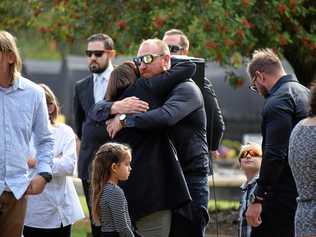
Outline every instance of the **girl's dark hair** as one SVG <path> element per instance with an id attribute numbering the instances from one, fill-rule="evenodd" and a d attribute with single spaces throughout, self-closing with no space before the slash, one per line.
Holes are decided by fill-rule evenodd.
<path id="1" fill-rule="evenodd" d="M 122 64 L 116 67 L 112 72 L 109 81 L 108 85 L 105 99 L 109 101 L 113 101 L 119 99 L 119 97 L 123 94 L 124 90 L 131 86 L 135 83 L 137 76 L 137 69 L 135 65 L 132 61 L 127 61 Z"/>
<path id="2" fill-rule="evenodd" d="M 92 163 L 92 214 L 93 220 L 98 226 L 100 223 L 100 199 L 102 192 L 103 188 L 108 181 L 111 175 L 111 169 L 113 163 L 117 164 L 125 160 L 127 154 L 131 152 L 131 149 L 127 145 L 116 143 L 106 143 L 99 148 Z"/>
<path id="3" fill-rule="evenodd" d="M 311 94 L 310 99 L 310 116 L 312 117 L 316 116 L 316 80 L 314 80 L 311 85 L 310 90 Z"/>

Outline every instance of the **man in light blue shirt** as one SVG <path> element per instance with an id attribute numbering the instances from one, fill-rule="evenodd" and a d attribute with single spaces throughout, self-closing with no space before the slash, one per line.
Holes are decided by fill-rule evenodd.
<path id="1" fill-rule="evenodd" d="M 11 34 L 5 31 L 0 31 L 0 230 L 1 236 L 12 237 L 21 237 L 26 207 L 26 195 L 37 194 L 42 192 L 46 184 L 51 178 L 51 169 L 54 143 L 51 131 L 49 129 L 49 122 L 45 95 L 41 88 L 34 83 L 20 75 L 22 63 L 14 38 Z M 28 170 L 27 160 L 29 152 L 29 145 L 32 133 L 37 153 L 37 169 L 39 173 L 30 181 L 27 176 Z"/>

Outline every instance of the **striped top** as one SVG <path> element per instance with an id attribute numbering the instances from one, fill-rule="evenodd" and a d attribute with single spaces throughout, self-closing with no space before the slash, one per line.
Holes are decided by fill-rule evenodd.
<path id="1" fill-rule="evenodd" d="M 131 222 L 128 210 L 127 200 L 126 199 L 123 190 L 117 185 L 111 183 L 107 183 L 104 187 L 101 196 L 100 201 L 101 217 L 100 215 L 101 223 L 101 232 L 118 232 L 120 237 L 134 237 L 132 230 Z"/>

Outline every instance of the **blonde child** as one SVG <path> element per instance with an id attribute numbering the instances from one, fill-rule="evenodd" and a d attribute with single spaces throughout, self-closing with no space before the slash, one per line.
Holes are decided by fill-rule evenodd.
<path id="1" fill-rule="evenodd" d="M 245 215 L 249 204 L 251 195 L 254 191 L 256 187 L 256 181 L 258 177 L 262 159 L 262 150 L 259 145 L 255 143 L 245 145 L 241 146 L 240 152 L 238 156 L 241 168 L 246 176 L 246 182 L 241 185 L 241 188 L 243 193 L 241 198 L 239 214 L 240 223 L 239 230 L 239 237 L 250 237 L 251 233 L 251 227 L 247 223 Z"/>
<path id="2" fill-rule="evenodd" d="M 101 237 L 113 237 L 117 236 L 122 237 L 133 237 L 135 236 L 133 232 L 126 199 L 123 190 L 118 186 L 118 182 L 127 180 L 131 170 L 131 151 L 129 147 L 125 145 L 117 143 L 106 143 L 100 147 L 92 164 L 92 216 L 96 225 L 101 225 Z"/>
<path id="3" fill-rule="evenodd" d="M 40 84 L 45 93 L 51 130 L 55 141 L 53 151 L 54 154 L 52 170 L 52 180 L 46 185 L 44 190 L 41 194 L 28 196 L 28 200 L 23 233 L 24 237 L 56 237 L 70 237 L 72 224 L 85 217 L 74 185 L 71 176 L 73 176 L 77 159 L 75 134 L 69 125 L 57 123 L 57 118 L 59 114 L 59 107 L 57 99 L 52 90 L 46 85 Z M 30 150 L 31 155 L 27 162 L 30 169 L 30 175 L 38 173 L 37 168 L 36 150 L 31 145 Z"/>

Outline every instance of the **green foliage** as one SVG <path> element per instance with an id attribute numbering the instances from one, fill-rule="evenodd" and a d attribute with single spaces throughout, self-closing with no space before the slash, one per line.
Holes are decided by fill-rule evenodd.
<path id="1" fill-rule="evenodd" d="M 166 30 L 173 28 L 179 28 L 187 34 L 191 43 L 191 54 L 198 57 L 204 57 L 210 60 L 214 60 L 223 65 L 230 65 L 237 68 L 244 64 L 244 59 L 249 56 L 257 48 L 270 47 L 282 54 L 288 59 L 294 68 L 300 80 L 304 83 L 308 83 L 312 78 L 316 78 L 316 24 L 316 1 L 312 0 L 190 0 L 183 1 L 169 0 L 131 0 L 127 1 L 119 0 L 36 0 L 16 1 L 2 0 L 0 4 L 1 26 L 5 29 L 22 29 L 26 27 L 30 27 L 36 30 L 46 37 L 55 40 L 60 51 L 65 55 L 70 45 L 85 40 L 91 33 L 104 32 L 110 35 L 114 39 L 118 53 L 135 54 L 138 46 L 143 39 L 155 37 L 161 38 Z M 229 83 L 237 88 L 240 81 L 235 79 Z M 231 71 L 227 71 L 229 76 L 233 75 Z"/>

